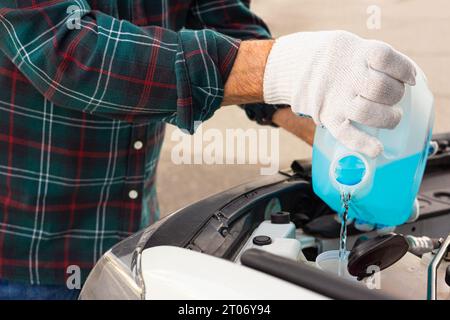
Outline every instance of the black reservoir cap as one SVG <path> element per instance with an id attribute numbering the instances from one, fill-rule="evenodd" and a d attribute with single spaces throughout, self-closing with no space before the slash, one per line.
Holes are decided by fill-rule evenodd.
<path id="1" fill-rule="evenodd" d="M 289 212 L 279 211 L 281 212 L 273 213 L 271 215 L 271 222 L 274 224 L 289 224 L 290 222 L 290 214 Z"/>
<path id="2" fill-rule="evenodd" d="M 260 235 L 262 236 L 255 236 L 253 239 L 253 243 L 256 245 L 261 246 L 270 245 L 272 243 L 272 239 L 268 236 Z"/>
<path id="3" fill-rule="evenodd" d="M 362 242 L 359 244 L 354 246 L 349 255 L 348 262 L 348 270 L 350 274 L 359 278 L 363 278 L 372 275 L 369 273 L 371 265 L 379 267 L 380 271 L 385 269 L 392 265 L 402 258 L 407 253 L 409 246 L 405 238 L 400 235 L 391 233 L 373 238 Z"/>

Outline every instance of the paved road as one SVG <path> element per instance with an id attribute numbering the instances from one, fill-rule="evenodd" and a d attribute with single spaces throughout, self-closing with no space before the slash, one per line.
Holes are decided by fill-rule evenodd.
<path id="1" fill-rule="evenodd" d="M 311 30 L 342 29 L 354 32 L 362 36 L 386 41 L 410 56 L 421 66 L 428 76 L 431 87 L 435 95 L 437 108 L 436 131 L 450 131 L 450 87 L 448 79 L 450 72 L 450 1 L 446 0 L 369 0 L 253 0 L 253 9 L 266 20 L 275 36 L 303 30 Z M 166 140 L 163 148 L 158 177 L 160 203 L 163 216 L 192 202 L 259 176 L 259 167 L 254 165 L 173 165 L 170 155 L 175 142 L 170 139 L 173 128 L 168 128 Z M 235 107 L 228 107 L 221 110 L 206 124 L 206 128 L 217 128 L 223 132 L 227 128 L 258 128 L 254 124 L 245 119 L 243 112 Z M 280 154 L 281 166 L 287 167 L 292 159 L 310 157 L 311 149 L 299 140 L 284 132 L 280 132 Z M 368 15 L 365 10 L 371 5 L 377 5 L 381 10 L 381 28 L 377 30 L 367 28 Z"/>

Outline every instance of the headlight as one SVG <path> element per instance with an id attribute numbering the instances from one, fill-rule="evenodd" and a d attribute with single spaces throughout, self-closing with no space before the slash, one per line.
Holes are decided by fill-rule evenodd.
<path id="1" fill-rule="evenodd" d="M 158 222 L 120 242 L 102 256 L 90 273 L 84 285 L 80 294 L 79 299 L 84 300 L 134 300 L 143 299 L 145 291 L 144 282 L 142 281 L 140 267 L 140 258 L 142 249 L 149 238 L 154 232 L 166 219 L 163 219 Z"/>

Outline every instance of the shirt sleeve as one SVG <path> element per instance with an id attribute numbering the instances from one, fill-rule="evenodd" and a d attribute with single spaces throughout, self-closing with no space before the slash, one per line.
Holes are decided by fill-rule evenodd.
<path id="1" fill-rule="evenodd" d="M 11 61 L 44 96 L 55 105 L 131 122 L 146 121 L 168 121 L 193 133 L 195 121 L 202 121 L 210 117 L 222 102 L 224 85 L 234 62 L 239 46 L 239 40 L 211 30 L 183 30 L 176 32 L 155 26 L 139 27 L 129 22 L 116 19 L 101 12 L 92 10 L 85 0 L 45 0 L 25 1 L 29 6 L 19 5 L 20 1 L 0 1 L 0 48 Z"/>
<path id="2" fill-rule="evenodd" d="M 246 40 L 253 39 L 270 39 L 271 35 L 269 29 L 262 19 L 250 10 L 250 0 L 225 0 L 221 1 L 199 0 L 194 0 L 190 12 L 187 23 L 189 28 L 197 29 L 208 28 L 238 39 Z"/>
<path id="3" fill-rule="evenodd" d="M 250 9 L 250 0 L 229 0 L 212 2 L 207 0 L 195 0 L 191 8 L 188 23 L 192 28 L 208 28 L 236 38 L 244 40 L 255 39 L 270 39 L 271 35 L 270 30 L 263 20 L 253 13 Z M 244 109 L 249 119 L 256 122 L 261 125 L 267 125 L 276 126 L 272 121 L 272 116 L 275 110 L 286 107 L 279 105 L 270 105 L 262 103 L 240 105 Z"/>

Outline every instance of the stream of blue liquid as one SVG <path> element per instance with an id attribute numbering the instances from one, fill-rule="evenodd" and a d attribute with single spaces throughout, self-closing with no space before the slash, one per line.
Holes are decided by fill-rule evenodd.
<path id="1" fill-rule="evenodd" d="M 339 277 L 343 275 L 345 271 L 346 263 L 347 241 L 347 229 L 348 213 L 350 205 L 351 194 L 346 192 L 342 192 L 341 197 L 342 206 L 341 225 L 340 233 L 339 250 L 338 273 Z"/>

